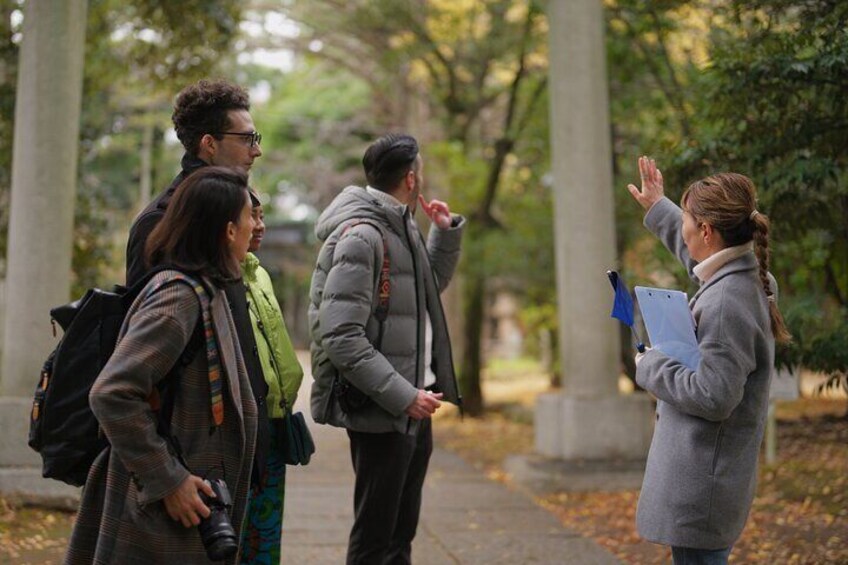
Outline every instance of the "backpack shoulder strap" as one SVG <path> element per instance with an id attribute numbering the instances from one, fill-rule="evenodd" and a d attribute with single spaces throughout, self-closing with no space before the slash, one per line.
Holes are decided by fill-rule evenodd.
<path id="1" fill-rule="evenodd" d="M 152 295 L 160 289 L 169 284 L 176 282 L 186 284 L 193 289 L 200 303 L 203 326 L 203 334 L 208 364 L 208 375 L 210 386 L 210 404 L 214 423 L 216 427 L 222 425 L 224 416 L 223 401 L 223 382 L 221 376 L 221 364 L 211 314 L 211 303 L 208 292 L 203 283 L 198 280 L 178 271 L 173 271 L 173 273 L 148 289 L 145 299 Z"/>
<path id="2" fill-rule="evenodd" d="M 380 270 L 378 288 L 379 300 L 375 316 L 382 326 L 388 316 L 391 291 L 390 270 L 390 260 L 388 250 L 388 241 L 384 229 L 376 222 L 366 219 L 357 219 L 347 224 L 343 229 L 340 237 L 343 237 L 349 230 L 358 225 L 365 224 L 375 228 L 381 235 L 383 246 L 383 253 L 382 264 Z"/>

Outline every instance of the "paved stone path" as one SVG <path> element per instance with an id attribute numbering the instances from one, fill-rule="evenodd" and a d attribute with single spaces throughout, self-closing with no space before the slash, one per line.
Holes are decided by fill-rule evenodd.
<path id="1" fill-rule="evenodd" d="M 618 560 L 591 540 L 563 527 L 551 514 L 534 504 L 529 496 L 487 478 L 456 455 L 440 448 L 436 444 L 424 490 L 424 502 L 417 536 L 413 545 L 413 562 L 417 565 L 468 564 L 617 564 Z M 347 437 L 344 431 L 314 424 L 308 414 L 308 383 L 305 382 L 297 403 L 310 424 L 318 450 L 308 467 L 288 467 L 285 520 L 282 553 L 283 563 L 316 564 L 344 564 L 347 539 L 352 522 L 353 478 Z"/>

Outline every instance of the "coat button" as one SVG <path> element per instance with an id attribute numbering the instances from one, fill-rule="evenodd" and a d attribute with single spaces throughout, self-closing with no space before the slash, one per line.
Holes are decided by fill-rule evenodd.
<path id="1" fill-rule="evenodd" d="M 655 416 L 657 421 L 658 421 L 660 417 L 658 413 L 657 412 Z"/>

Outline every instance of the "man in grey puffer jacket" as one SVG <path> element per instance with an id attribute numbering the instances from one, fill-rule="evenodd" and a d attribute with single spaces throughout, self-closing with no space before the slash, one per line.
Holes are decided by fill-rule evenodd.
<path id="1" fill-rule="evenodd" d="M 416 140 L 409 135 L 391 134 L 376 140 L 362 157 L 368 187 L 348 186 L 319 217 L 315 232 L 323 244 L 312 279 L 309 314 L 311 328 L 313 384 L 310 404 L 315 422 L 347 428 L 355 475 L 355 520 L 349 539 L 347 564 L 411 563 L 411 542 L 417 529 L 423 484 L 432 448 L 431 417 L 442 399 L 460 405 L 446 320 L 440 297 L 451 278 L 459 257 L 463 217 L 451 214 L 447 204 L 435 200 L 428 203 L 421 195 L 422 161 Z M 426 245 L 413 217 L 418 204 L 433 222 Z"/>

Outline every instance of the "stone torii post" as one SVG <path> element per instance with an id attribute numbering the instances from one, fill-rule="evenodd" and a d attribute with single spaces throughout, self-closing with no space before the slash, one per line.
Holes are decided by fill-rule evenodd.
<path id="1" fill-rule="evenodd" d="M 651 439 L 652 406 L 645 394 L 620 395 L 617 386 L 620 369 L 619 327 L 609 316 L 613 295 L 605 273 L 616 265 L 610 132 L 602 4 L 601 0 L 551 0 L 549 4 L 551 157 L 553 175 L 555 242 L 559 315 L 559 343 L 562 362 L 563 392 L 540 396 L 536 407 L 535 430 L 537 452 L 543 456 L 568 461 L 644 460 Z"/>
<path id="2" fill-rule="evenodd" d="M 0 493 L 30 499 L 68 493 L 61 483 L 40 479 L 40 458 L 26 446 L 28 420 L 36 381 L 42 363 L 56 343 L 50 330 L 49 308 L 68 301 L 71 269 L 72 233 L 76 184 L 87 0 L 36 0 L 25 2 L 16 96 L 10 219 L 7 257 L 6 308 L 0 394 Z"/>

